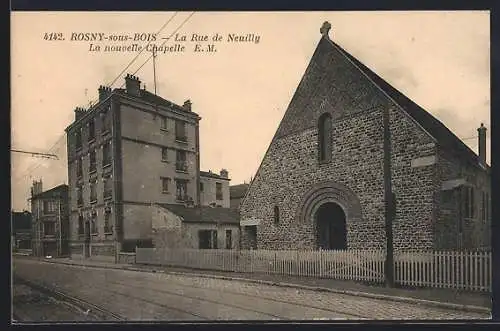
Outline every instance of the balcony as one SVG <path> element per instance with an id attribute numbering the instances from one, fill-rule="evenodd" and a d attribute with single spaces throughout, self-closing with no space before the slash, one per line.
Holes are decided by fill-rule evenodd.
<path id="1" fill-rule="evenodd" d="M 112 159 L 110 158 L 106 159 L 104 159 L 103 162 L 103 168 L 106 168 L 111 166 L 112 164 Z"/>
<path id="2" fill-rule="evenodd" d="M 89 169 L 89 173 L 93 173 L 97 171 L 97 167 L 96 163 L 91 163 Z"/>
<path id="3" fill-rule="evenodd" d="M 112 199 L 112 189 L 107 189 L 103 191 L 105 192 L 104 193 L 103 195 L 105 200 L 106 200 Z"/>
<path id="4" fill-rule="evenodd" d="M 185 161 L 176 161 L 176 171 L 183 172 L 187 172 L 188 168 L 187 162 Z"/>
<path id="5" fill-rule="evenodd" d="M 175 138 L 176 141 L 179 142 L 183 143 L 187 143 L 187 136 L 183 135 L 176 135 Z"/>
<path id="6" fill-rule="evenodd" d="M 176 197 L 176 201 L 181 202 L 192 202 L 193 200 L 194 199 L 186 194 L 177 194 Z"/>
<path id="7" fill-rule="evenodd" d="M 104 227 L 104 233 L 107 234 L 113 234 L 113 226 L 109 224 L 106 224 L 105 222 Z"/>
<path id="8" fill-rule="evenodd" d="M 83 206 L 84 202 L 83 204 L 83 198 L 78 198 L 77 201 L 77 206 L 79 207 Z"/>

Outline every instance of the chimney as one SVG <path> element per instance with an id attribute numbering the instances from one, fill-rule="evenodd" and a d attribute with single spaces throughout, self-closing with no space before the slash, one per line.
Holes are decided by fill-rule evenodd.
<path id="1" fill-rule="evenodd" d="M 189 99 L 185 101 L 183 105 L 183 108 L 187 111 L 191 111 L 192 105 L 191 101 Z"/>
<path id="2" fill-rule="evenodd" d="M 99 97 L 99 102 L 101 102 L 107 98 L 111 93 L 111 88 L 106 86 L 101 85 L 98 89 Z"/>
<path id="3" fill-rule="evenodd" d="M 85 109 L 80 107 L 76 107 L 74 111 L 75 113 L 75 120 L 77 121 L 85 115 L 86 111 Z"/>
<path id="4" fill-rule="evenodd" d="M 126 92 L 131 95 L 134 96 L 140 97 L 140 86 L 141 82 L 138 77 L 128 74 L 127 74 L 125 78 L 126 86 Z"/>
<path id="5" fill-rule="evenodd" d="M 43 185 L 41 180 L 39 181 L 35 181 L 37 180 L 33 181 L 33 182 L 31 190 L 32 196 L 39 194 L 43 192 Z"/>
<path id="6" fill-rule="evenodd" d="M 481 125 L 477 130 L 478 130 L 478 139 L 479 153 L 479 157 L 483 164 L 486 164 L 486 133 L 487 129 L 482 122 Z"/>
<path id="7" fill-rule="evenodd" d="M 220 172 L 220 176 L 223 178 L 228 178 L 228 171 L 226 169 L 222 169 Z"/>

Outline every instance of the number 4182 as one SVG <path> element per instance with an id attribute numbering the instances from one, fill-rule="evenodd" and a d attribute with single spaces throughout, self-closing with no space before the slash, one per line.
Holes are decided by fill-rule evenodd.
<path id="1" fill-rule="evenodd" d="M 44 36 L 44 40 L 55 41 L 64 40 L 63 35 L 62 33 L 55 33 L 51 32 L 53 33 L 45 33 Z"/>

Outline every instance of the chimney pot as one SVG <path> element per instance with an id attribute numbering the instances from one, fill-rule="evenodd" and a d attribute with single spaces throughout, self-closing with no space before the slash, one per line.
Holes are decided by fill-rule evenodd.
<path id="1" fill-rule="evenodd" d="M 224 178 L 228 178 L 228 171 L 226 169 L 222 169 L 220 172 L 220 176 Z"/>
<path id="2" fill-rule="evenodd" d="M 188 111 L 191 111 L 192 107 L 192 104 L 190 100 L 189 99 L 185 101 L 183 105 L 183 108 Z"/>
<path id="3" fill-rule="evenodd" d="M 131 95 L 139 97 L 141 95 L 140 92 L 140 86 L 141 82 L 140 82 L 139 78 L 129 74 L 125 77 L 126 87 L 126 92 Z"/>
<path id="4" fill-rule="evenodd" d="M 486 164 L 486 133 L 487 129 L 482 122 L 480 126 L 477 130 L 478 130 L 478 139 L 479 153 L 479 157 L 480 161 L 484 164 Z"/>
<path id="5" fill-rule="evenodd" d="M 99 102 L 101 102 L 107 98 L 110 94 L 111 90 L 111 88 L 101 85 L 98 90 L 99 96 Z"/>

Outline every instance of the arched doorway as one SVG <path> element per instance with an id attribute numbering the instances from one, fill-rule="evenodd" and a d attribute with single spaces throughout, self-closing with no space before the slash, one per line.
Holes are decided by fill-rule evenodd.
<path id="1" fill-rule="evenodd" d="M 347 239 L 346 216 L 341 206 L 333 202 L 326 202 L 319 207 L 315 214 L 317 234 L 317 247 L 326 250 L 342 250 L 347 249 Z"/>

